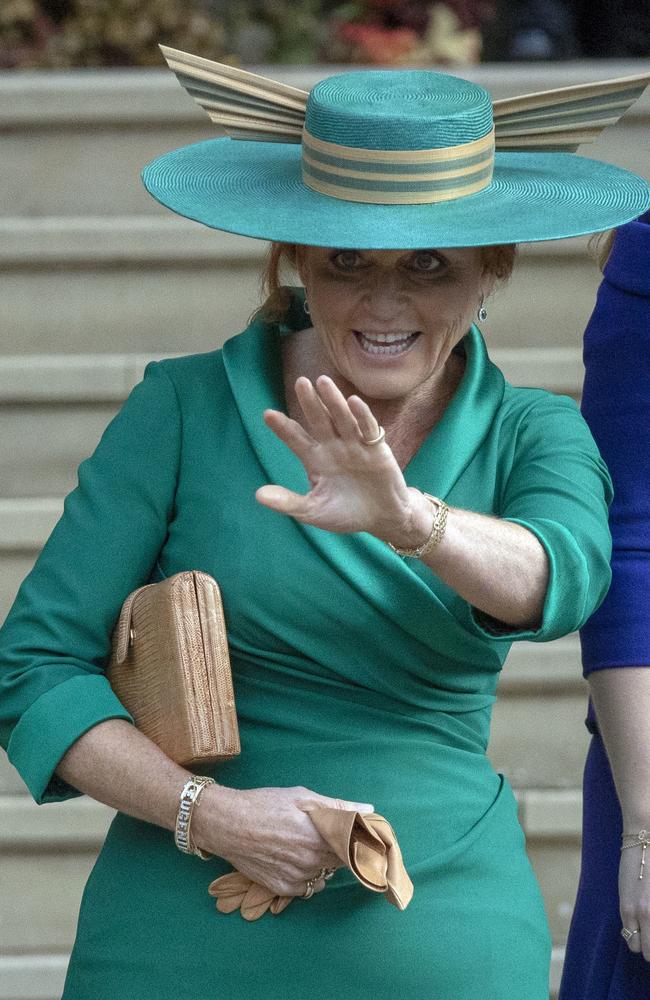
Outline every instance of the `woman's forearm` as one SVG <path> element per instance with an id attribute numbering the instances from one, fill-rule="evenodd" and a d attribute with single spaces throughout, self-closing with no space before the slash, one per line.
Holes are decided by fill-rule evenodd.
<path id="1" fill-rule="evenodd" d="M 174 831 L 181 792 L 186 782 L 196 771 L 190 771 L 174 762 L 155 744 L 127 720 L 114 718 L 97 724 L 76 740 L 59 762 L 54 772 L 76 789 L 103 803 L 131 816 Z M 217 795 L 225 808 L 214 811 L 213 815 L 222 814 L 225 825 L 228 802 L 237 790 L 218 784 L 204 789 L 194 809 L 192 821 L 193 840 L 201 846 L 194 831 L 200 827 L 199 818 L 204 800 Z"/>
<path id="2" fill-rule="evenodd" d="M 588 674 L 587 679 L 600 731 L 604 742 L 623 816 L 624 831 L 637 832 L 640 828 L 650 829 L 650 667 L 601 668 Z"/>
<path id="3" fill-rule="evenodd" d="M 537 628 L 541 623 L 549 576 L 548 556 L 539 539 L 522 525 L 459 508 L 450 507 L 443 537 L 422 559 L 441 579 L 472 605 L 489 615 L 517 628 Z M 393 543 L 405 547 L 414 547 L 427 537 L 432 525 L 433 509 L 429 501 L 423 497 L 416 500 L 407 540 Z"/>

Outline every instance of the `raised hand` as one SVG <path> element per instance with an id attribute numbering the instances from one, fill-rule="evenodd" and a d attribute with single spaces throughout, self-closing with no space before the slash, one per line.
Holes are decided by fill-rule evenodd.
<path id="1" fill-rule="evenodd" d="M 363 442 L 377 437 L 380 427 L 370 408 L 359 396 L 352 395 L 346 399 L 331 378 L 321 374 L 314 384 L 303 375 L 296 380 L 295 389 L 309 430 L 280 411 L 269 409 L 264 411 L 265 424 L 298 456 L 306 471 L 312 489 L 303 496 L 278 485 L 265 485 L 256 490 L 256 500 L 280 513 L 291 515 L 303 522 L 337 533 L 365 531 L 390 540 L 406 537 L 412 516 L 415 492 L 408 487 L 390 447 L 385 441 L 371 446 Z"/>

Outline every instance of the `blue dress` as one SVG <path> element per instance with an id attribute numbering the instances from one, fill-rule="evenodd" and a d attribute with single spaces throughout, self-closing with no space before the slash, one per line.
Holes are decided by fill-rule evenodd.
<path id="1" fill-rule="evenodd" d="M 604 601 L 580 630 L 583 676 L 601 668 L 650 665 L 650 402 L 650 212 L 619 228 L 598 294 L 596 305 L 584 335 L 585 376 L 581 410 L 609 468 L 616 492 L 609 512 L 613 543 L 612 584 Z M 592 736 L 584 770 L 582 852 L 580 880 L 567 943 L 559 1000 L 647 1000 L 650 996 L 650 966 L 641 953 L 633 953 L 621 936 L 618 885 L 622 815 L 606 751 L 590 697 L 585 723 Z M 634 439 L 633 453 L 625 443 Z"/>

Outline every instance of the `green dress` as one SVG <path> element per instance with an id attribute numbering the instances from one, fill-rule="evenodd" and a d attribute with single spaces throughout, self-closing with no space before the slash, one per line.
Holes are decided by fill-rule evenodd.
<path id="1" fill-rule="evenodd" d="M 578 629 L 603 600 L 611 580 L 608 509 L 613 493 L 608 471 L 574 400 L 539 389 L 512 387 L 489 358 L 479 328 L 471 327 L 459 346 L 467 358 L 464 376 L 442 417 L 404 470 L 406 481 L 458 507 L 503 517 L 530 528 L 550 554 L 550 580 L 539 630 L 513 630 L 473 608 L 419 560 L 404 559 L 368 533 L 341 535 L 303 524 L 256 503 L 255 489 L 270 481 L 304 493 L 310 488 L 302 464 L 261 420 L 266 406 L 286 410 L 278 338 L 311 325 L 297 287 L 286 324 L 254 323 L 217 350 L 151 363 L 78 472 L 79 484 L 65 499 L 64 512 L 20 588 L 0 633 L 0 716 L 2 743 L 37 804 L 65 800 L 81 793 L 52 774 L 63 753 L 89 728 L 112 716 L 134 721 L 114 695 L 103 673 L 115 621 L 126 594 L 142 584 L 189 568 L 207 571 L 222 585 L 242 746 L 240 757 L 199 771 L 238 788 L 302 785 L 328 796 L 371 802 L 393 825 L 415 891 L 404 912 L 363 887 L 343 866 L 321 892 L 253 922 L 217 911 L 206 889 L 212 879 L 233 869 L 222 857 L 206 861 L 178 852 L 171 831 L 117 812 L 85 887 L 63 1000 L 254 1000 L 385 1000 L 402 994 L 414 1000 L 547 1000 L 551 939 L 540 889 L 528 859 L 512 787 L 485 756 L 499 674 L 512 640 L 548 641 Z"/>

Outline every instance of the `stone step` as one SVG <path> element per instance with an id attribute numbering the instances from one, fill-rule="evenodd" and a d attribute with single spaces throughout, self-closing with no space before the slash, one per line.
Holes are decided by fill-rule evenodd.
<path id="1" fill-rule="evenodd" d="M 256 262 L 265 248 L 265 242 L 211 229 L 167 212 L 162 218 L 140 215 L 85 216 L 0 217 L 0 267 L 44 267 L 63 264 L 90 267 L 95 265 L 188 262 L 193 264 L 221 260 Z"/>
<path id="2" fill-rule="evenodd" d="M 64 264 L 76 265 L 209 262 L 217 260 L 243 261 L 254 265 L 260 261 L 267 246 L 267 240 L 245 237 L 204 226 L 167 212 L 163 217 L 117 214 L 109 216 L 89 215 L 70 216 L 54 215 L 42 217 L 0 216 L 0 265 L 8 267 L 42 267 Z M 551 260 L 584 257 L 589 237 L 572 237 L 557 241 L 541 241 L 520 245 L 519 257 Z"/>
<path id="3" fill-rule="evenodd" d="M 7 868 L 2 880 L 5 891 L 19 901 L 12 908 L 12 923 L 3 941 L 3 953 L 16 954 L 33 952 L 42 949 L 52 952 L 67 951 L 72 947 L 83 889 L 96 858 L 95 854 L 75 853 L 56 859 L 48 855 L 26 855 L 17 862 L 10 857 L 2 866 Z M 579 850 L 562 845 L 554 852 L 547 867 L 542 866 L 533 847 L 529 845 L 527 851 L 541 890 L 554 945 L 561 947 L 565 945 L 576 896 L 580 865 Z M 43 886 L 48 886 L 44 896 Z"/>
<path id="4" fill-rule="evenodd" d="M 207 129 L 216 130 L 202 109 L 197 106 L 178 83 L 161 58 L 161 69 L 114 69 L 81 73 L 76 70 L 23 71 L 1 75 L 0 129 L 33 129 L 38 126 L 55 130 L 68 123 L 82 129 L 118 124 L 129 126 L 147 123 L 150 127 L 175 126 L 189 121 L 205 123 Z M 462 76 L 487 88 L 495 99 L 646 72 L 647 66 L 644 59 L 608 59 L 604 64 L 602 60 L 582 59 L 557 63 L 486 63 L 462 66 Z M 260 65 L 245 68 L 286 84 L 307 90 L 326 76 L 361 68 L 349 65 Z M 650 100 L 646 92 L 625 115 L 634 119 L 650 112 Z"/>
<path id="5" fill-rule="evenodd" d="M 2 269 L 3 294 L 0 303 L 0 354 L 77 354 L 136 351 L 146 355 L 184 353 L 213 349 L 246 326 L 249 316 L 259 303 L 258 285 L 262 264 L 234 259 L 160 260 L 154 256 L 146 263 L 137 256 L 129 261 L 113 264 L 90 260 L 81 266 L 64 261 L 43 266 L 8 266 Z"/>
<path id="6" fill-rule="evenodd" d="M 59 1000 L 63 990 L 65 976 L 69 960 L 69 952 L 54 954 L 44 954 L 34 951 L 30 953 L 14 955 L 0 955 L 0 1000 Z"/>

